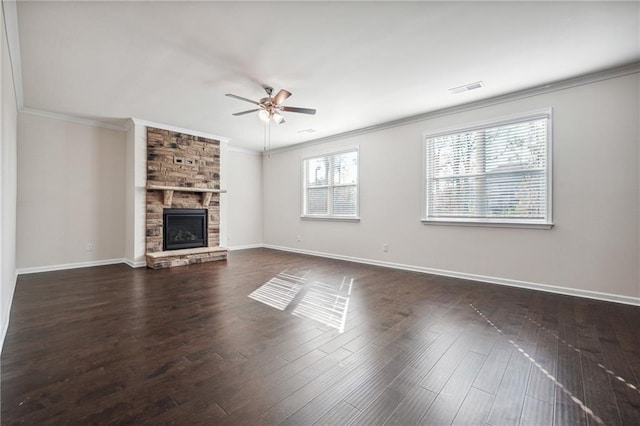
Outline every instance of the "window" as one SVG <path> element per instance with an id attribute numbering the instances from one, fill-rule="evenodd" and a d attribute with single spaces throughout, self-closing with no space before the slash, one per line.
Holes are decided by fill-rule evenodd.
<path id="1" fill-rule="evenodd" d="M 547 110 L 483 125 L 433 134 L 425 134 L 425 212 L 423 222 L 428 223 L 477 223 L 551 228 L 551 111 Z"/>
<path id="2" fill-rule="evenodd" d="M 358 215 L 358 149 L 337 153 L 304 159 L 303 164 L 304 176 L 303 217 L 321 218 L 357 219 Z"/>

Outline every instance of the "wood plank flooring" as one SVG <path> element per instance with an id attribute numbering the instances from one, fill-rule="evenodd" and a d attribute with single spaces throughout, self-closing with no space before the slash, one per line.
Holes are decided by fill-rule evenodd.
<path id="1" fill-rule="evenodd" d="M 262 249 L 231 252 L 227 261 L 160 270 L 138 269 L 117 265 L 19 276 L 1 363 L 1 424 L 42 424 L 328 425 L 640 425 L 640 308 Z M 277 276 L 280 283 L 300 276 L 302 286 L 268 286 L 255 293 L 277 298 L 282 311 L 247 296 Z M 338 331 L 344 300 L 348 299 L 343 334 Z M 291 314 L 301 303 L 305 308 L 305 317 Z M 333 293 L 344 298 L 332 306 Z M 278 288 L 289 289 L 285 298 Z"/>

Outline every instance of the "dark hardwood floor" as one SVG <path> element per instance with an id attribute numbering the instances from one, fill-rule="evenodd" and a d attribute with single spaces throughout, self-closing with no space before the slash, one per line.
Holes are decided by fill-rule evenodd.
<path id="1" fill-rule="evenodd" d="M 231 252 L 228 261 L 159 270 L 137 269 L 117 265 L 19 276 L 1 362 L 1 424 L 196 424 L 307 425 L 315 424 L 544 425 L 640 425 L 640 308 L 635 307 L 261 249 Z"/>

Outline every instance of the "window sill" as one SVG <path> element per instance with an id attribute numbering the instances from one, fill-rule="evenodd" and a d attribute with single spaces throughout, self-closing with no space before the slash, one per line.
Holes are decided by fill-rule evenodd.
<path id="1" fill-rule="evenodd" d="M 326 216 L 313 216 L 303 215 L 300 216 L 301 220 L 319 221 L 325 221 L 348 222 L 359 222 L 361 218 L 357 217 L 348 217 Z"/>
<path id="2" fill-rule="evenodd" d="M 426 225 L 462 226 L 496 227 L 505 228 L 518 228 L 541 229 L 551 229 L 554 225 L 553 223 L 531 222 L 509 222 L 487 221 L 456 220 L 452 219 L 422 219 L 421 222 Z"/>

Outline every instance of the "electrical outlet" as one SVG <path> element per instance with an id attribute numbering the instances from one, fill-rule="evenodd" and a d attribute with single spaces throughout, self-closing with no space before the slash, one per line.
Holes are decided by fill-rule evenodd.
<path id="1" fill-rule="evenodd" d="M 94 247 L 92 243 L 88 243 L 86 247 L 86 250 L 89 252 L 93 251 Z"/>
<path id="2" fill-rule="evenodd" d="M 389 245 L 386 243 L 384 243 L 383 246 L 383 252 L 388 252 L 389 250 Z"/>
<path id="3" fill-rule="evenodd" d="M 297 235 L 297 242 L 301 242 L 301 235 Z"/>

